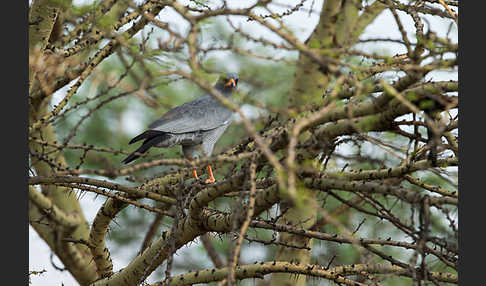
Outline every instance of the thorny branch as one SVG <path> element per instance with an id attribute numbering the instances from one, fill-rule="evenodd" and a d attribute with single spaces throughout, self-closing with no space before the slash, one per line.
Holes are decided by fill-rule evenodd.
<path id="1" fill-rule="evenodd" d="M 235 6 L 233 1 L 145 1 L 140 4 L 130 1 L 105 0 L 81 13 L 72 11 L 73 6 L 51 7 L 49 1 L 35 0 L 30 12 L 29 29 L 39 33 L 30 38 L 29 79 L 29 213 L 30 223 L 81 285 L 133 285 L 143 283 L 157 268 L 165 263 L 165 278 L 151 285 L 182 285 L 217 282 L 235 285 L 237 280 L 262 277 L 272 273 L 284 273 L 325 279 L 346 285 L 369 285 L 393 276 L 413 280 L 417 286 L 425 281 L 458 283 L 457 217 L 458 115 L 458 81 L 431 80 L 429 76 L 432 71 L 456 72 L 458 45 L 447 36 L 437 34 L 427 17 L 439 17 L 457 25 L 457 1 L 436 0 L 416 1 L 405 4 L 395 0 L 363 1 L 326 0 L 322 9 L 305 0 L 289 5 L 263 1 Z M 119 115 L 105 119 L 100 125 L 109 125 L 114 134 L 123 133 L 115 122 L 121 122 L 121 102 L 136 99 L 151 107 L 158 106 L 165 111 L 175 105 L 166 94 L 174 86 L 188 83 L 213 96 L 237 114 L 242 121 L 233 123 L 239 131 L 217 156 L 189 161 L 174 156 L 170 158 L 143 154 L 141 160 L 129 166 L 120 166 L 121 157 L 130 153 L 126 137 L 121 145 L 116 140 L 80 142 L 90 132 L 89 123 L 106 110 Z M 128 209 L 137 208 L 154 217 L 134 258 L 121 269 L 114 269 L 107 241 L 111 224 Z M 295 78 L 306 79 L 305 92 L 293 81 L 293 100 L 313 95 L 312 102 L 290 106 L 284 102 L 275 107 L 258 94 L 260 88 L 267 95 L 279 69 L 297 69 Z M 251 247 L 256 242 L 268 248 L 282 246 L 312 254 L 312 264 L 295 261 L 271 261 L 246 264 L 245 246 Z M 238 62 L 242 87 L 237 97 L 227 98 L 213 87 L 214 78 L 227 66 L 210 64 L 213 56 L 226 54 Z M 194 243 L 199 236 L 216 269 L 184 269 L 184 274 L 173 276 L 171 272 L 178 262 L 177 250 Z M 306 191 L 314 192 L 319 206 L 314 209 L 317 219 L 310 228 L 302 227 L 307 222 L 298 217 L 285 224 L 276 222 L 290 209 L 305 208 L 299 197 Z M 401 38 L 359 37 L 366 27 L 384 10 L 390 11 Z M 320 16 L 320 22 L 307 40 L 296 34 L 286 20 L 300 13 Z M 79 201 L 88 192 L 105 199 L 92 222 L 86 224 Z M 218 170 L 219 180 L 211 185 L 189 178 L 191 168 L 204 168 L 208 163 Z M 361 47 L 377 42 L 398 43 L 407 53 L 393 56 Z M 343 245 L 349 245 L 360 257 L 350 266 L 334 253 Z M 227 253 L 212 245 L 209 233 L 216 233 L 220 238 L 216 243 L 235 240 Z M 281 239 L 283 233 L 314 241 L 311 245 L 291 243 Z M 241 108 L 244 103 L 263 109 L 256 119 Z M 114 52 L 123 67 L 107 73 Z M 246 25 L 257 25 L 270 36 L 255 36 Z M 271 87 L 278 89 L 279 101 L 287 101 L 282 81 Z M 220 23 L 228 32 L 211 33 L 212 21 Z M 62 25 L 61 36 L 52 37 L 56 25 Z M 248 66 L 255 63 L 262 72 L 252 72 Z M 406 26 L 405 17 L 413 21 L 413 27 Z M 179 16 L 179 20 L 173 22 L 168 13 Z M 54 94 L 61 95 L 54 105 Z"/>

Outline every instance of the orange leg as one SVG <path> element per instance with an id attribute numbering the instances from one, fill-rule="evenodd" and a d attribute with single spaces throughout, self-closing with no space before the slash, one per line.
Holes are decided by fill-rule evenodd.
<path id="1" fill-rule="evenodd" d="M 195 168 L 193 168 L 192 173 L 192 174 L 196 181 L 199 180 L 197 173 L 197 169 Z M 192 162 L 192 158 L 191 160 L 190 157 L 185 157 L 189 160 L 188 161 Z"/>
<path id="2" fill-rule="evenodd" d="M 208 183 L 212 183 L 216 181 L 213 175 L 212 169 L 210 165 L 208 165 L 207 169 L 208 167 L 209 178 L 204 182 Z"/>
<path id="3" fill-rule="evenodd" d="M 198 180 L 197 170 L 194 168 L 192 171 L 192 173 L 195 179 Z"/>

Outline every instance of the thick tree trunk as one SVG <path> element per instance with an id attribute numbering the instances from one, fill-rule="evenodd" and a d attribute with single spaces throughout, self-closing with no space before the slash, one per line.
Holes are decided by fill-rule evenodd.
<path id="1" fill-rule="evenodd" d="M 361 17 L 357 13 L 362 1 L 354 0 L 325 0 L 323 6 L 319 22 L 307 42 L 310 47 L 324 51 L 331 48 L 349 46 L 356 42 L 359 36 L 367 25 L 386 7 L 382 4 L 374 2 Z M 327 89 L 331 79 L 331 75 L 323 71 L 321 66 L 305 55 L 300 54 L 298 61 L 289 103 L 291 106 L 308 105 L 322 105 L 323 93 Z M 317 193 L 303 188 L 299 193 L 303 207 L 295 206 L 290 208 L 281 218 L 279 223 L 286 224 L 290 223 L 308 229 L 315 223 L 317 215 Z M 290 261 L 302 263 L 310 263 L 311 251 L 278 245 L 275 257 L 277 261 Z M 280 274 L 273 274 L 270 285 L 274 286 L 281 285 L 289 285 L 302 286 L 306 284 L 306 276 L 302 275 Z M 281 233 L 279 238 L 280 242 L 291 245 L 312 247 L 312 239 L 285 233 Z M 281 210 L 285 209 L 287 204 L 282 202 Z"/>
<path id="2" fill-rule="evenodd" d="M 49 199 L 53 206 L 59 209 L 64 215 L 76 217 L 78 224 L 73 228 L 58 223 L 52 219 L 52 215 L 46 210 L 31 202 L 29 206 L 29 222 L 39 235 L 49 246 L 81 285 L 85 285 L 97 278 L 95 266 L 91 261 L 92 257 L 89 249 L 81 244 L 75 244 L 62 240 L 68 238 L 77 240 L 82 239 L 87 240 L 89 235 L 89 227 L 74 191 L 64 187 L 50 185 L 41 187 L 43 197 Z M 31 56 L 35 53 L 42 53 L 49 38 L 60 9 L 59 5 L 53 1 L 43 0 L 35 0 L 32 5 L 29 15 L 29 49 Z M 32 166 L 38 176 L 48 176 L 52 174 L 54 166 L 61 168 L 67 166 L 64 157 L 50 147 L 44 146 L 30 140 L 29 148 L 33 154 L 49 154 L 49 163 L 31 156 Z M 29 120 L 30 124 L 48 113 L 50 98 L 31 98 L 29 108 Z M 53 143 L 57 141 L 56 135 L 51 124 L 31 132 L 30 136 L 44 140 L 46 142 Z M 30 65 L 29 70 L 29 93 L 35 79 L 35 72 Z M 31 192 L 39 192 L 33 188 Z"/>

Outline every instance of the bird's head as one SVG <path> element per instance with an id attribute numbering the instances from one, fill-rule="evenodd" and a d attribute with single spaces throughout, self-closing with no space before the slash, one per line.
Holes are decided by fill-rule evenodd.
<path id="1" fill-rule="evenodd" d="M 231 94 L 237 87 L 239 78 L 236 74 L 232 73 L 228 74 L 220 77 L 217 83 L 216 84 L 216 88 L 225 94 Z"/>

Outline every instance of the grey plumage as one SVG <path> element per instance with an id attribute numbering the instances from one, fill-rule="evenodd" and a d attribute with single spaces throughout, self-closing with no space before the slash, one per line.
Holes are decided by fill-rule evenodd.
<path id="1" fill-rule="evenodd" d="M 181 144 L 184 155 L 187 159 L 192 159 L 197 157 L 197 150 L 200 145 L 205 156 L 211 156 L 215 144 L 220 137 L 231 123 L 233 111 L 229 109 L 221 104 L 217 99 L 210 95 L 206 94 L 190 102 L 185 103 L 170 110 L 161 117 L 149 125 L 149 129 L 132 139 L 129 144 L 144 140 L 141 146 L 121 162 L 126 164 L 138 158 L 140 156 L 134 153 L 144 153 L 151 147 L 157 147 L 166 148 Z M 235 89 L 238 81 L 238 75 L 231 74 L 227 76 L 219 79 L 215 86 L 224 96 L 229 97 Z"/>
<path id="2" fill-rule="evenodd" d="M 170 110 L 162 117 L 149 125 L 149 128 L 155 130 L 172 133 L 183 133 L 199 131 L 199 130 L 206 131 L 216 128 L 222 125 L 222 123 L 230 119 L 232 115 L 232 111 L 221 105 L 218 100 L 214 98 L 210 95 L 206 94 L 193 101 L 185 103 Z"/>

